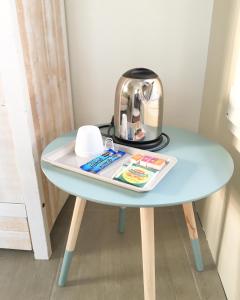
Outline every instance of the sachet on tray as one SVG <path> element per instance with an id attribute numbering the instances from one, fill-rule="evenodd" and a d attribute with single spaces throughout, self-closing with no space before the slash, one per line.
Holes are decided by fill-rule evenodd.
<path id="1" fill-rule="evenodd" d="M 113 178 L 115 180 L 119 181 L 136 186 L 137 187 L 143 187 L 147 185 L 159 172 L 159 171 L 155 169 L 142 166 L 138 164 L 132 163 L 134 164 L 130 163 L 127 165 L 123 165 L 117 173 Z"/>
<path id="2" fill-rule="evenodd" d="M 117 160 L 121 158 L 125 155 L 125 152 L 123 151 L 115 151 L 111 149 L 109 149 L 103 153 L 85 164 L 80 166 L 81 169 L 88 172 L 95 173 L 95 174 L 99 172 L 110 165 Z"/>
<path id="3" fill-rule="evenodd" d="M 115 180 L 141 188 L 146 186 L 150 182 L 154 179 L 154 178 L 166 164 L 166 160 L 147 155 L 142 155 L 137 153 L 134 155 L 132 155 L 127 163 L 126 162 L 121 165 L 112 177 Z M 81 169 L 88 172 L 96 174 L 98 173 L 112 164 L 116 161 L 120 159 L 125 155 L 125 151 L 116 151 L 109 149 L 103 153 L 99 156 L 80 166 Z"/>
<path id="4" fill-rule="evenodd" d="M 113 177 L 113 179 L 122 182 L 142 188 L 147 186 L 159 173 L 162 168 L 167 164 L 166 160 L 158 158 L 152 156 L 142 155 L 137 153 L 131 156 L 129 164 L 124 164 Z"/>

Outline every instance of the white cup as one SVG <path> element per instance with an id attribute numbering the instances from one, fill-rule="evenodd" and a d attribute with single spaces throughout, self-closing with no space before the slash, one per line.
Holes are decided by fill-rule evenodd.
<path id="1" fill-rule="evenodd" d="M 98 127 L 91 125 L 87 125 L 79 128 L 78 131 L 75 144 L 75 152 L 77 156 L 82 157 L 90 157 L 95 156 L 101 154 L 104 150 L 103 142 L 102 138 L 101 133 Z"/>

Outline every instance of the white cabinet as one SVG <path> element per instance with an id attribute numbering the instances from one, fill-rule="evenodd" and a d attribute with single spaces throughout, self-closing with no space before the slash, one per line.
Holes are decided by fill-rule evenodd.
<path id="1" fill-rule="evenodd" d="M 33 249 L 35 258 L 46 259 L 51 255 L 50 234 L 51 229 L 68 195 L 59 190 L 47 181 L 40 168 L 40 159 L 42 151 L 49 142 L 58 136 L 73 129 L 72 101 L 71 96 L 65 23 L 64 0 L 18 1 L 10 0 L 0 2 L 0 34 L 3 39 L 1 43 L 0 94 L 0 248 L 9 248 L 29 250 Z M 17 211 L 22 212 L 16 216 Z"/>
<path id="2" fill-rule="evenodd" d="M 0 203 L 0 248 L 20 249 L 23 250 L 32 250 L 32 246 L 31 241 L 29 229 L 25 204 L 21 203 Z"/>

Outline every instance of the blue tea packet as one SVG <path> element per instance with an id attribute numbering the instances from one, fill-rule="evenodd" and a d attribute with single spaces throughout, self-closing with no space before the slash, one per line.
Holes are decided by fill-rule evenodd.
<path id="1" fill-rule="evenodd" d="M 117 160 L 123 157 L 124 154 L 125 156 L 125 152 L 123 151 L 117 151 L 116 153 L 106 159 L 95 166 L 89 171 L 92 173 L 97 173 L 99 172 Z"/>
<path id="2" fill-rule="evenodd" d="M 116 154 L 116 151 L 112 150 L 113 149 L 109 149 L 103 153 L 99 156 L 98 156 L 85 164 L 79 167 L 83 170 L 86 171 L 90 171 L 96 166 L 113 155 Z"/>

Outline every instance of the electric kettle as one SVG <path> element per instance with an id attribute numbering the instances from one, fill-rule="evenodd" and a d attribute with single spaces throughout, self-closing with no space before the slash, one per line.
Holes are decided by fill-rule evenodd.
<path id="1" fill-rule="evenodd" d="M 114 119 L 114 134 L 116 139 L 126 144 L 152 144 L 155 142 L 159 143 L 162 139 L 162 129 L 163 107 L 163 89 L 161 81 L 157 74 L 150 69 L 142 68 L 135 68 L 124 73 L 120 78 L 117 85 L 115 96 Z"/>

